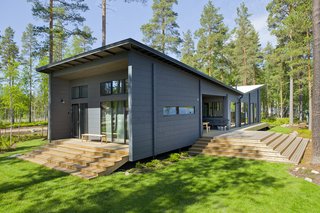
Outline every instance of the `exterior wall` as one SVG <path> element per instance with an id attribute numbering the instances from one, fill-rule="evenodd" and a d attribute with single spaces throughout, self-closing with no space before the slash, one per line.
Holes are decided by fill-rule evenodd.
<path id="1" fill-rule="evenodd" d="M 244 94 L 241 100 L 241 102 L 247 103 L 248 105 L 248 112 L 249 110 L 248 116 L 249 124 L 250 124 L 255 122 L 251 120 L 251 114 L 253 113 L 251 109 L 251 104 L 253 103 L 257 105 L 256 112 L 257 121 L 260 122 L 261 118 L 260 119 L 261 109 L 260 103 L 261 105 L 260 98 L 260 89 L 259 89 L 252 91 L 245 94 Z"/>
<path id="2" fill-rule="evenodd" d="M 77 86 L 88 85 L 88 98 L 74 99 L 71 100 L 71 104 L 84 103 L 88 103 L 88 132 L 91 134 L 100 134 L 101 132 L 100 108 L 100 103 L 104 101 L 127 100 L 127 94 L 112 95 L 104 96 L 100 96 L 100 83 L 112 80 L 117 80 L 126 79 L 128 76 L 128 70 L 121 70 L 119 71 L 109 72 L 105 74 L 82 79 L 78 79 L 70 81 L 70 85 L 69 90 L 71 94 L 71 88 Z"/>
<path id="3" fill-rule="evenodd" d="M 71 100 L 70 86 L 70 82 L 66 80 L 59 78 L 55 78 L 53 77 L 51 81 L 51 107 L 50 115 L 51 119 L 50 119 L 52 123 L 50 132 L 52 140 L 64 138 L 69 138 L 71 134 L 72 129 L 71 118 L 71 105 L 70 98 Z"/>
<path id="4" fill-rule="evenodd" d="M 129 105 L 131 110 L 130 123 L 132 129 L 131 134 L 130 149 L 131 153 L 130 160 L 134 161 L 180 148 L 192 145 L 199 136 L 200 132 L 199 79 L 193 75 L 187 73 L 174 67 L 137 53 L 132 53 L 129 57 L 129 66 L 131 65 L 132 71 L 130 79 L 132 88 L 129 96 L 131 95 L 131 102 L 129 97 Z M 163 108 L 166 106 L 195 106 L 195 114 L 189 115 L 183 115 L 163 116 Z"/>
<path id="5" fill-rule="evenodd" d="M 111 80 L 118 80 L 127 78 L 128 74 L 127 70 L 111 72 L 101 75 L 86 78 L 71 80 L 66 80 L 56 77 L 52 77 L 51 110 L 51 122 L 52 120 L 51 131 L 52 139 L 57 139 L 68 138 L 72 137 L 72 104 L 84 103 L 88 103 L 88 132 L 94 134 L 100 134 L 101 129 L 100 124 L 100 102 L 104 101 L 121 100 L 127 100 L 127 94 L 120 95 L 100 96 L 100 83 Z M 88 98 L 71 99 L 71 88 L 75 86 L 81 86 L 84 85 L 88 85 Z M 60 103 L 63 99 L 64 103 Z"/>

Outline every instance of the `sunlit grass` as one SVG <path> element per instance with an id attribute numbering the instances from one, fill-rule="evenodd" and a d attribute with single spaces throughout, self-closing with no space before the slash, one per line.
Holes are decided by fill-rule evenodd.
<path id="1" fill-rule="evenodd" d="M 0 199 L 1 205 L 0 212 L 140 212 L 283 212 L 317 212 L 320 208 L 320 187 L 292 176 L 287 172 L 291 165 L 233 158 L 224 158 L 199 156 L 179 161 L 159 170 L 142 174 L 131 174 L 127 176 L 122 172 L 117 172 L 111 175 L 88 181 L 43 167 L 35 164 L 8 157 L 12 155 L 30 150 L 44 143 L 37 140 L 26 142 L 18 146 L 16 151 L 0 155 Z"/>

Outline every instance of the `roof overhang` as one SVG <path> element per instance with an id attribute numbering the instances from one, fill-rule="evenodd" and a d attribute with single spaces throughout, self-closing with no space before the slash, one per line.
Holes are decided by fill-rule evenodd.
<path id="1" fill-rule="evenodd" d="M 129 38 L 124 40 L 107 45 L 72 57 L 37 68 L 38 72 L 46 73 L 50 73 L 83 64 L 104 58 L 124 52 L 127 52 L 133 50 L 137 51 L 178 68 L 186 71 L 214 83 L 226 88 L 240 95 L 244 93 L 215 79 L 177 60 L 154 49 L 139 42 L 133 39 Z"/>
<path id="2" fill-rule="evenodd" d="M 261 88 L 265 86 L 262 84 L 259 85 L 253 85 L 239 86 L 235 87 L 236 89 L 245 94 L 256 90 Z"/>

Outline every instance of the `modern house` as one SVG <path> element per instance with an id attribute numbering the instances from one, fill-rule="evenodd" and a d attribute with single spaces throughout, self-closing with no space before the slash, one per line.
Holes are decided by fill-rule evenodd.
<path id="1" fill-rule="evenodd" d="M 42 67 L 37 71 L 49 74 L 49 127 L 48 136 L 51 140 L 74 137 L 78 138 L 85 133 L 105 135 L 108 142 L 129 144 L 129 160 L 134 161 L 192 145 L 203 133 L 203 121 L 208 120 L 213 129 L 220 125 L 229 128 L 260 122 L 260 89 L 262 85 L 252 86 L 231 87 L 170 57 L 132 39 L 127 39 Z"/>

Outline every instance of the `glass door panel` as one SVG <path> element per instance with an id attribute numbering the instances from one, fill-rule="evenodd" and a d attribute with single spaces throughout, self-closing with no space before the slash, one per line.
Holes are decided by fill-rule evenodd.
<path id="1" fill-rule="evenodd" d="M 127 121 L 128 110 L 128 106 L 127 101 L 109 101 L 105 102 L 101 102 L 101 134 L 106 134 L 107 136 L 107 140 L 111 142 L 125 143 L 128 142 Z"/>
<path id="2" fill-rule="evenodd" d="M 80 120 L 79 124 L 80 126 L 80 135 L 86 133 L 88 133 L 88 105 L 87 103 L 84 103 L 80 104 L 80 112 L 79 110 L 80 116 L 79 115 Z"/>
<path id="3" fill-rule="evenodd" d="M 114 101 L 113 103 L 112 101 L 113 115 L 113 127 L 112 125 L 114 141 L 117 142 L 124 142 L 125 135 L 124 137 L 125 131 L 125 124 L 124 105 L 124 101 Z"/>
<path id="4" fill-rule="evenodd" d="M 107 139 L 107 141 L 111 142 L 112 140 L 112 109 L 111 102 L 102 102 L 101 105 L 101 134 L 105 134 Z"/>
<path id="5" fill-rule="evenodd" d="M 77 137 L 78 139 L 79 135 L 79 105 L 77 104 L 73 104 L 72 107 L 72 135 L 73 137 Z"/>

